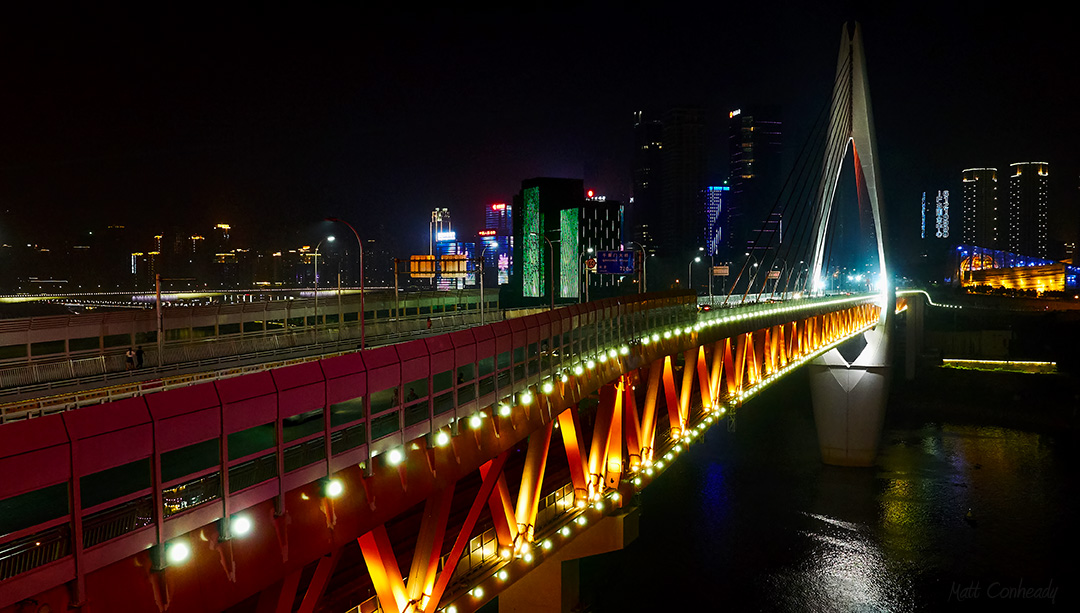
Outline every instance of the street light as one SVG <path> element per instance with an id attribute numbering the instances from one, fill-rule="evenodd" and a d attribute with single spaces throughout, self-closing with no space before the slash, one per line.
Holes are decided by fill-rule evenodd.
<path id="1" fill-rule="evenodd" d="M 588 302 L 589 285 L 588 278 L 589 268 L 583 264 L 586 257 L 593 253 L 594 251 L 593 247 L 588 247 L 585 253 L 581 254 L 579 261 L 579 270 L 584 270 L 584 292 L 579 294 L 579 305 L 582 301 L 582 296 L 584 296 L 584 302 Z"/>
<path id="2" fill-rule="evenodd" d="M 775 260 L 780 260 L 783 264 L 783 265 L 780 271 L 780 274 L 777 278 L 774 284 L 773 299 L 777 291 L 779 282 L 787 268 L 786 260 L 782 258 L 776 257 L 773 263 L 773 267 L 775 264 Z"/>
<path id="3" fill-rule="evenodd" d="M 316 344 L 318 341 L 318 294 L 319 284 L 318 271 L 319 249 L 324 241 L 327 242 L 332 242 L 335 240 L 335 236 L 327 236 L 324 240 L 320 240 L 315 249 L 314 256 L 315 289 L 314 294 L 314 315 L 315 319 L 314 326 L 314 337 Z"/>
<path id="4" fill-rule="evenodd" d="M 487 243 L 482 252 L 479 262 L 479 278 L 480 306 L 481 325 L 485 325 L 484 283 L 484 265 L 486 253 L 487 250 L 494 246 L 498 248 L 498 243 L 491 243 Z"/>
<path id="5" fill-rule="evenodd" d="M 702 257 L 698 256 L 689 262 L 688 267 L 688 279 L 687 288 L 692 290 L 692 264 L 696 262 L 700 262 Z"/>
<path id="6" fill-rule="evenodd" d="M 648 255 L 644 247 L 639 243 L 635 241 L 629 241 L 628 244 L 635 245 L 641 249 L 642 257 L 642 273 L 640 293 L 647 293 L 647 269 L 646 264 Z"/>
<path id="7" fill-rule="evenodd" d="M 359 249 L 359 259 L 360 307 L 359 317 L 361 330 L 361 350 L 365 349 L 365 333 L 364 324 L 365 320 L 364 315 L 365 306 L 364 299 L 364 278 L 363 255 L 363 245 L 357 232 L 353 226 L 344 220 L 334 217 L 326 217 L 326 221 L 341 223 L 350 228 L 354 234 L 358 243 Z"/>
<path id="8" fill-rule="evenodd" d="M 551 240 L 545 235 L 530 231 L 529 236 L 537 236 L 544 239 L 547 242 L 549 250 L 549 256 L 548 260 L 549 264 L 549 269 L 553 270 L 554 265 L 553 256 L 553 245 Z M 546 274 L 548 281 L 550 301 L 550 309 L 554 311 L 554 288 L 552 276 L 551 274 Z"/>

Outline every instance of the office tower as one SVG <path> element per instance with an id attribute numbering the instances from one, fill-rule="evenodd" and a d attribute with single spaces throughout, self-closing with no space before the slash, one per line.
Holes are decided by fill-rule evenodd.
<path id="1" fill-rule="evenodd" d="M 440 241 L 439 236 L 452 231 L 450 216 L 450 211 L 446 208 L 435 208 L 432 213 L 429 225 L 429 255 L 436 255 L 436 243 Z"/>
<path id="2" fill-rule="evenodd" d="M 704 191 L 706 179 L 705 123 L 701 110 L 692 108 L 675 108 L 663 115 L 663 146 L 661 150 L 662 178 L 660 245 L 660 252 L 666 256 L 682 256 L 687 253 L 696 252 L 703 234 L 704 208 Z"/>
<path id="3" fill-rule="evenodd" d="M 928 235 L 932 238 L 941 239 L 950 239 L 951 230 L 949 190 L 938 190 L 932 206 L 927 202 L 925 191 L 923 195 L 923 239 Z M 933 222 L 933 229 L 927 232 L 926 227 L 929 222 Z"/>
<path id="4" fill-rule="evenodd" d="M 593 256 L 600 251 L 621 251 L 623 244 L 622 228 L 624 220 L 625 208 L 621 202 L 606 199 L 602 196 L 594 196 L 587 199 L 579 210 L 578 223 L 579 233 L 577 251 L 578 262 L 589 257 L 588 251 L 591 247 Z M 617 275 L 585 273 L 590 288 L 607 287 L 616 287 L 620 279 Z M 565 253 L 568 257 L 574 253 L 568 249 Z M 595 298 L 596 294 L 590 294 L 590 298 Z"/>
<path id="5" fill-rule="evenodd" d="M 522 181 L 522 190 L 514 199 L 512 210 L 513 240 L 515 251 L 511 267 L 510 291 L 524 298 L 550 298 L 549 285 L 557 297 L 576 297 L 580 279 L 578 265 L 579 211 L 584 203 L 583 182 L 579 179 L 535 178 Z"/>
<path id="6" fill-rule="evenodd" d="M 485 206 L 485 228 L 478 233 L 478 242 L 484 261 L 485 276 L 490 286 L 493 281 L 499 285 L 508 283 L 510 264 L 512 260 L 513 235 L 512 206 L 505 203 L 495 203 Z"/>
<path id="7" fill-rule="evenodd" d="M 659 120 L 649 118 L 644 111 L 636 111 L 634 115 L 634 135 L 635 143 L 632 194 L 629 217 L 632 239 L 650 252 L 656 252 L 663 217 L 661 205 L 662 187 L 662 172 L 661 165 L 663 125 Z"/>
<path id="8" fill-rule="evenodd" d="M 782 123 L 777 109 L 762 108 L 758 109 L 737 109 L 729 112 L 729 183 L 731 188 L 727 218 L 729 244 L 733 253 L 741 250 L 740 246 L 750 247 L 756 240 L 759 248 L 778 247 L 778 243 L 770 245 L 765 241 L 779 238 L 779 219 L 770 215 L 783 184 L 782 147 Z M 773 225 L 772 232 L 759 238 L 758 232 L 768 225 Z"/>
<path id="9" fill-rule="evenodd" d="M 998 248 L 998 239 L 997 168 L 971 168 L 963 170 L 963 240 L 965 244 L 991 248 Z"/>
<path id="10" fill-rule="evenodd" d="M 725 200 L 730 186 L 724 185 L 722 186 L 707 186 L 705 196 L 705 224 L 704 243 L 706 255 L 713 256 L 717 255 L 725 237 L 723 224 L 726 207 Z"/>
<path id="11" fill-rule="evenodd" d="M 1009 251 L 1021 255 L 1044 258 L 1048 256 L 1047 216 L 1048 212 L 1048 164 L 1044 162 L 1021 162 L 1010 165 L 1011 174 L 1009 178 L 1009 212 L 1008 243 Z"/>

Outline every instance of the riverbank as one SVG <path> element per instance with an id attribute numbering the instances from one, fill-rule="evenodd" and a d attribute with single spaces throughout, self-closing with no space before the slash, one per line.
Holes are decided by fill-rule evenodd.
<path id="1" fill-rule="evenodd" d="M 894 377 L 890 402 L 890 412 L 895 417 L 911 417 L 917 419 L 963 419 L 1012 427 L 1063 430 L 1080 433 L 1080 378 L 1068 373 L 1031 373 L 962 369 L 937 366 L 920 369 L 915 381 L 907 381 L 898 375 Z"/>

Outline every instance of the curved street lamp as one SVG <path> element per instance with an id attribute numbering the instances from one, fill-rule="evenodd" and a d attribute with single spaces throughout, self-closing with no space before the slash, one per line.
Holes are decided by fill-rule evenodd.
<path id="1" fill-rule="evenodd" d="M 314 338 L 316 345 L 318 342 L 318 330 L 319 326 L 318 313 L 318 299 L 319 283 L 318 272 L 319 250 L 323 242 L 333 242 L 336 238 L 331 235 L 320 241 L 317 245 L 314 252 L 314 272 L 315 276 L 314 307 L 314 315 L 315 319 L 314 326 Z"/>
<path id="2" fill-rule="evenodd" d="M 347 226 L 354 234 L 358 243 L 359 249 L 359 269 L 360 305 L 360 311 L 359 316 L 361 332 L 361 350 L 365 349 L 365 333 L 364 324 L 365 320 L 364 315 L 365 306 L 364 299 L 364 278 L 363 255 L 363 246 L 359 236 L 355 228 L 347 222 L 341 219 L 334 217 L 325 217 L 326 221 L 341 223 Z"/>
<path id="3" fill-rule="evenodd" d="M 584 292 L 579 292 L 579 304 L 582 303 L 582 299 L 584 296 L 584 302 L 588 302 L 589 284 L 588 275 L 589 271 L 587 266 L 584 263 L 586 257 L 594 253 L 594 249 L 592 247 L 588 247 L 585 253 L 582 253 L 579 259 L 579 270 L 583 270 L 584 288 Z"/>
<path id="4" fill-rule="evenodd" d="M 635 245 L 640 248 L 642 255 L 642 269 L 640 293 L 647 293 L 647 268 L 646 263 L 649 256 L 643 245 L 635 241 L 628 241 L 628 244 Z"/>
<path id="5" fill-rule="evenodd" d="M 688 278 L 687 289 L 692 289 L 692 267 L 693 263 L 701 261 L 701 257 L 698 256 L 689 262 L 688 267 Z"/>
<path id="6" fill-rule="evenodd" d="M 549 270 L 553 272 L 554 268 L 553 251 L 553 245 L 551 240 L 545 235 L 530 231 L 529 236 L 537 236 L 544 239 L 547 242 L 549 250 L 549 257 L 548 262 L 549 266 Z M 550 301 L 550 309 L 554 311 L 554 287 L 552 274 L 546 274 L 548 282 Z"/>

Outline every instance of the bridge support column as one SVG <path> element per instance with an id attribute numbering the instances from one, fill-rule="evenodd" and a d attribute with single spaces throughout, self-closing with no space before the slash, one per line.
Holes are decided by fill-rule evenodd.
<path id="1" fill-rule="evenodd" d="M 853 352 L 851 343 L 856 343 L 854 350 L 858 350 L 862 340 L 857 337 L 839 348 L 834 348 L 811 362 L 809 366 L 811 392 L 817 433 L 823 462 L 830 465 L 849 466 L 872 466 L 878 451 L 888 397 L 890 373 L 887 335 L 882 332 L 885 326 L 880 325 L 864 334 L 866 345 L 851 364 L 843 354 Z"/>
<path id="2" fill-rule="evenodd" d="M 921 294 L 914 294 L 906 297 L 905 354 L 905 379 L 909 381 L 916 379 L 917 358 L 921 355 L 923 347 L 925 300 Z"/>
<path id="3" fill-rule="evenodd" d="M 586 557 L 620 550 L 637 539 L 639 514 L 637 506 L 618 514 L 607 516 L 574 539 L 554 554 L 546 557 L 544 561 L 498 595 L 498 609 L 500 613 L 548 613 L 557 612 L 570 613 L 580 602 L 579 559 Z"/>

